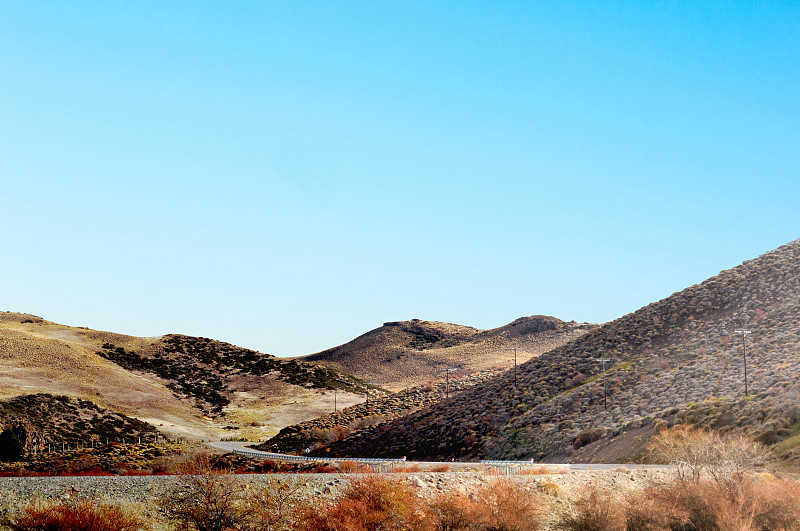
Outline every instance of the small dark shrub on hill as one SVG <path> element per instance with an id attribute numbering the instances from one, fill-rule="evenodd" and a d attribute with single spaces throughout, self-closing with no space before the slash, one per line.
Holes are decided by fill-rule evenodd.
<path id="1" fill-rule="evenodd" d="M 22 426 L 4 429 L 0 434 L 0 461 L 9 462 L 18 461 L 22 459 L 25 453 L 26 432 Z"/>

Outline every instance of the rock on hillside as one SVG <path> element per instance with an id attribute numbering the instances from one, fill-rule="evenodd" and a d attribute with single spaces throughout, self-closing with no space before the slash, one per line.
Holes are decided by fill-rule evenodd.
<path id="1" fill-rule="evenodd" d="M 508 351 L 508 347 L 519 347 L 518 362 L 525 361 L 581 335 L 593 327 L 593 325 L 564 322 L 554 317 L 533 316 L 520 318 L 506 326 L 490 330 L 480 330 L 466 326 L 414 319 L 409 321 L 389 322 L 345 344 L 325 351 L 300 358 L 305 361 L 323 364 L 357 376 L 363 380 L 394 390 L 422 384 L 436 378 L 439 371 L 446 368 L 457 368 L 463 370 L 483 370 L 499 367 L 509 367 L 513 362 L 513 355 Z"/>
<path id="2" fill-rule="evenodd" d="M 591 331 L 581 337 L 523 364 L 519 370 L 517 387 L 508 373 L 442 402 L 382 426 L 380 430 L 366 431 L 332 445 L 332 454 L 379 455 L 437 459 L 487 457 L 553 459 L 567 459 L 579 448 L 621 435 L 624 430 L 654 422 L 652 418 L 677 407 L 673 420 L 706 399 L 723 403 L 729 429 L 743 429 L 758 437 L 770 431 L 777 440 L 797 431 L 797 416 L 791 410 L 800 372 L 800 239 Z M 745 400 L 741 340 L 734 331 L 741 328 L 753 329 L 748 337 L 749 396 Z M 720 411 L 716 409 L 692 421 L 708 425 Z M 598 358 L 608 358 L 603 375 Z M 604 387 L 607 395 L 607 409 L 604 405 Z"/>

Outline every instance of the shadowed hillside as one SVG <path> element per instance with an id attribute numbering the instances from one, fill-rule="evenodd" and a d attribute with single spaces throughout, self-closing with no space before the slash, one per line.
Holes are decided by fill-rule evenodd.
<path id="1" fill-rule="evenodd" d="M 158 432 L 154 427 L 138 420 L 97 406 L 89 401 L 47 394 L 37 394 L 20 396 L 0 402 L 0 429 L 5 430 L 13 430 L 16 436 L 24 446 L 26 452 L 43 451 L 47 450 L 49 444 L 57 445 L 62 443 L 87 446 L 103 444 L 110 442 L 136 441 L 140 438 L 153 439 Z"/>
<path id="2" fill-rule="evenodd" d="M 509 373 L 446 400 L 370 431 L 366 430 L 332 445 L 331 453 L 444 459 L 486 457 L 554 459 L 570 458 L 578 451 L 589 457 L 591 447 L 609 446 L 635 429 L 641 442 L 660 423 L 689 422 L 724 429 L 745 431 L 756 437 L 767 437 L 778 446 L 799 431 L 796 412 L 800 363 L 800 239 L 600 327 L 520 366 L 516 389 Z M 741 338 L 734 333 L 742 327 L 754 331 L 748 336 L 750 397 L 745 398 Z M 634 445 L 623 445 L 603 458 L 630 454 Z M 605 375 L 601 373 L 600 358 L 608 358 Z M 604 409 L 604 387 L 609 405 Z M 698 403 L 707 404 L 700 413 Z"/>
<path id="3" fill-rule="evenodd" d="M 509 347 L 518 347 L 518 364 L 578 337 L 591 329 L 594 325 L 563 322 L 557 318 L 545 316 L 522 317 L 503 327 L 484 331 L 465 326 L 414 319 L 409 321 L 389 322 L 345 344 L 325 351 L 300 358 L 305 361 L 323 364 L 357 376 L 363 380 L 394 390 L 421 384 L 440 377 L 440 371 L 446 368 L 456 368 L 463 371 L 513 367 L 513 353 L 509 351 Z"/>

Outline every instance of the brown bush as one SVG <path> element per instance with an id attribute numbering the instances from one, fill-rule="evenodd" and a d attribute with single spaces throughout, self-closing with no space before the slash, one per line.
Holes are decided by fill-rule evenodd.
<path id="1" fill-rule="evenodd" d="M 302 483 L 297 481 L 276 480 L 252 489 L 246 495 L 247 505 L 251 508 L 248 528 L 260 531 L 288 531 L 294 529 L 297 522 L 297 514 L 309 509 L 301 499 L 300 490 Z"/>
<path id="2" fill-rule="evenodd" d="M 721 436 L 718 432 L 684 426 L 676 426 L 672 429 L 659 432 L 653 437 L 650 448 L 652 454 L 676 467 L 680 480 L 698 482 L 705 470 L 718 485 L 724 489 L 730 497 L 737 497 L 741 495 L 740 489 L 747 471 L 766 464 L 768 452 L 764 446 L 741 435 L 726 434 Z"/>
<path id="3" fill-rule="evenodd" d="M 559 516 L 560 520 L 557 525 L 558 528 L 570 531 L 617 531 L 625 528 L 625 508 L 622 501 L 614 497 L 610 489 L 603 489 L 595 482 L 582 488 L 566 509 L 562 510 Z"/>
<path id="4" fill-rule="evenodd" d="M 483 526 L 478 529 L 489 531 L 533 531 L 542 528 L 541 520 L 544 512 L 544 503 L 536 496 L 532 494 L 519 484 L 508 480 L 498 480 L 490 483 L 481 489 L 476 496 L 478 511 L 475 520 Z"/>
<path id="5" fill-rule="evenodd" d="M 299 528 L 305 531 L 370 531 L 375 530 L 392 531 L 424 530 L 430 528 L 424 505 L 411 486 L 399 479 L 390 479 L 377 475 L 368 475 L 361 478 L 351 480 L 341 497 L 327 507 L 318 507 L 303 512 Z"/>
<path id="6" fill-rule="evenodd" d="M 82 499 L 71 503 L 62 502 L 56 503 L 36 503 L 22 508 L 19 515 L 8 518 L 4 523 L 7 528 L 13 531 L 134 531 L 145 529 L 145 522 L 118 505 L 108 505 L 96 504 L 90 500 Z"/>
<path id="7" fill-rule="evenodd" d="M 764 530 L 784 531 L 800 529 L 800 486 L 796 482 L 782 481 L 758 481 L 748 478 L 741 485 L 742 496 L 731 498 L 725 487 L 713 481 L 687 482 L 676 480 L 664 484 L 649 487 L 628 497 L 626 516 L 627 531 L 686 530 L 756 531 Z"/>
<path id="8" fill-rule="evenodd" d="M 449 493 L 438 495 L 430 504 L 429 509 L 434 521 L 434 529 L 441 531 L 534 531 L 542 528 L 542 519 L 545 505 L 538 496 L 532 494 L 516 483 L 506 480 L 498 480 L 485 485 L 473 497 Z"/>
<path id="9" fill-rule="evenodd" d="M 241 486 L 233 474 L 211 470 L 207 468 L 200 473 L 184 477 L 183 484 L 177 486 L 162 502 L 162 507 L 169 518 L 181 524 L 184 529 L 195 529 L 199 531 L 220 531 L 240 528 L 252 515 L 252 506 L 247 504 Z"/>

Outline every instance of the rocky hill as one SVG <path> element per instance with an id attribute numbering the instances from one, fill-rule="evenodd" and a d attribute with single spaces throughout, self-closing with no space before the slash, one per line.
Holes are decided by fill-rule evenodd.
<path id="1" fill-rule="evenodd" d="M 345 344 L 322 352 L 299 358 L 304 361 L 322 364 L 356 376 L 363 380 L 391 390 L 399 390 L 404 387 L 420 385 L 439 376 L 443 369 L 454 368 L 464 371 L 512 367 L 514 354 L 508 349 L 516 346 L 519 364 L 582 335 L 595 326 L 584 323 L 566 322 L 547 316 L 522 317 L 500 328 L 484 330 L 459 325 L 415 319 L 409 321 L 389 322 Z"/>
<path id="2" fill-rule="evenodd" d="M 719 428 L 742 430 L 780 446 L 800 431 L 796 414 L 800 363 L 800 239 L 593 330 L 520 366 L 516 387 L 511 374 L 505 374 L 440 403 L 395 420 L 376 429 L 361 431 L 329 446 L 333 454 L 380 455 L 435 459 L 491 457 L 556 460 L 590 456 L 592 448 L 610 448 L 604 459 L 630 454 L 637 445 L 624 443 L 627 433 L 642 442 L 659 423 L 692 422 Z M 745 398 L 743 347 L 739 328 L 753 331 L 746 337 L 748 356 L 748 394 Z M 621 447 L 612 449 L 616 440 Z"/>

